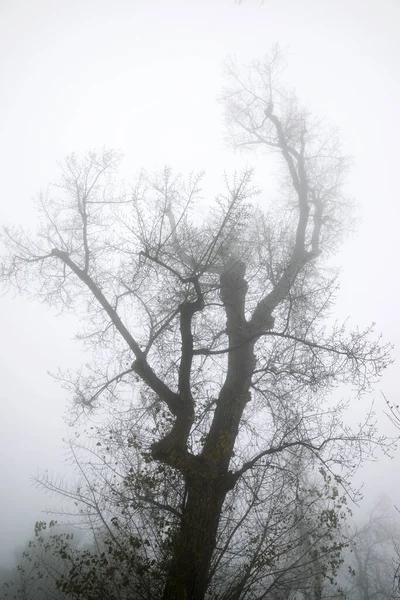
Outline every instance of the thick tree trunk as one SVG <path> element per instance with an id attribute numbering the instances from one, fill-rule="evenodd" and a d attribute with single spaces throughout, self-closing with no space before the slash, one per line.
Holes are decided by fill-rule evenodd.
<path id="1" fill-rule="evenodd" d="M 183 512 L 180 530 L 174 545 L 173 556 L 162 600 L 204 600 L 208 585 L 208 576 L 223 504 L 227 493 L 232 485 L 232 480 L 228 480 L 228 470 L 241 419 L 245 406 L 249 399 L 249 388 L 252 374 L 255 366 L 254 345 L 251 328 L 245 318 L 245 299 L 248 285 L 244 279 L 245 271 L 245 264 L 239 261 L 234 261 L 221 276 L 221 298 L 224 304 L 227 318 L 228 343 L 232 348 L 228 353 L 228 366 L 225 381 L 217 398 L 212 424 L 206 437 L 201 454 L 193 458 L 192 463 L 187 462 L 183 471 L 188 487 L 187 501 Z"/>
<path id="2" fill-rule="evenodd" d="M 163 594 L 163 600 L 203 600 L 207 589 L 208 581 L 208 576 L 212 555 L 215 547 L 217 530 L 220 518 L 222 507 L 227 491 L 220 481 L 208 474 L 198 477 L 189 487 L 186 505 L 183 513 L 181 527 L 176 541 L 173 558 Z"/>

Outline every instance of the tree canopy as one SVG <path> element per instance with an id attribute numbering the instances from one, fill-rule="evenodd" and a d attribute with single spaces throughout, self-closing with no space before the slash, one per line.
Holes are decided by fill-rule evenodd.
<path id="1" fill-rule="evenodd" d="M 113 150 L 90 152 L 84 157 L 68 156 L 59 183 L 37 197 L 40 225 L 36 235 L 18 228 L 4 228 L 1 279 L 7 285 L 64 310 L 76 311 L 82 318 L 81 338 L 92 352 L 93 362 L 77 374 L 59 373 L 59 378 L 71 394 L 76 411 L 89 412 L 108 405 L 111 416 L 96 443 L 107 448 L 99 453 L 108 470 L 106 478 L 88 462 L 94 478 L 84 477 L 89 504 L 109 532 L 105 537 L 130 572 L 124 560 L 135 561 L 150 596 L 164 599 L 265 598 L 269 593 L 316 592 L 336 570 L 343 542 L 333 532 L 339 530 L 349 478 L 362 459 L 385 441 L 377 435 L 372 414 L 354 430 L 345 423 L 345 403 L 332 399 L 332 391 L 342 384 L 351 385 L 357 396 L 368 390 L 390 362 L 389 346 L 383 345 L 372 329 L 354 330 L 332 319 L 338 277 L 327 261 L 348 225 L 348 204 L 343 190 L 350 161 L 342 155 L 338 134 L 303 108 L 292 90 L 282 83 L 283 58 L 276 50 L 264 61 L 241 70 L 233 61 L 227 64 L 228 85 L 223 94 L 229 139 L 236 148 L 275 153 L 279 160 L 280 198 L 267 200 L 255 186 L 251 169 L 225 177 L 225 188 L 211 201 L 202 199 L 202 173 L 179 176 L 169 167 L 154 176 L 141 172 L 130 186 L 118 184 L 116 174 L 122 156 Z M 118 467 L 116 482 L 109 478 L 111 465 L 108 454 Z M 99 500 L 107 495 L 106 515 Z"/>

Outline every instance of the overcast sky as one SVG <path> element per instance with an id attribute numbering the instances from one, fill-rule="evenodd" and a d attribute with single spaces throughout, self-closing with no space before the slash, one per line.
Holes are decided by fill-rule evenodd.
<path id="1" fill-rule="evenodd" d="M 57 178 L 57 164 L 66 154 L 104 146 L 119 148 L 126 154 L 122 173 L 127 179 L 142 167 L 158 169 L 169 163 L 176 171 L 207 170 L 211 187 L 216 194 L 224 171 L 253 162 L 253 157 L 236 155 L 225 145 L 221 105 L 216 102 L 222 85 L 222 63 L 230 54 L 243 63 L 262 57 L 277 41 L 287 53 L 288 67 L 285 77 L 311 111 L 341 128 L 346 152 L 355 158 L 355 167 L 349 181 L 349 194 L 356 199 L 361 220 L 358 234 L 349 239 L 335 261 L 343 265 L 342 287 L 337 314 L 363 326 L 374 320 L 387 341 L 400 345 L 399 295 L 399 192 L 400 76 L 400 0 L 266 0 L 262 3 L 248 0 L 239 5 L 233 0 L 67 0 L 0 0 L 0 74 L 2 89 L 0 104 L 1 223 L 20 222 L 35 227 L 32 197 Z M 58 473 L 66 456 L 61 438 L 69 433 L 62 418 L 67 404 L 64 392 L 48 376 L 46 371 L 78 366 L 85 359 L 73 338 L 74 317 L 57 317 L 41 305 L 8 296 L 1 299 L 1 351 L 0 493 L 0 564 L 7 562 L 10 549 L 29 535 L 42 508 L 55 503 L 32 487 L 32 475 L 47 468 Z M 395 502 L 400 461 L 383 460 L 363 471 L 367 494 L 377 494 L 383 485 Z M 389 370 L 374 394 L 380 405 L 380 389 L 393 401 L 399 403 L 398 378 L 395 366 Z M 269 169 L 267 159 L 255 161 L 259 168 Z"/>

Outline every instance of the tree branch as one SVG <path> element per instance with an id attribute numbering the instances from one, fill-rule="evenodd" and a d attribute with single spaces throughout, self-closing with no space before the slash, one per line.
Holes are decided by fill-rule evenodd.
<path id="1" fill-rule="evenodd" d="M 344 437 L 332 437 L 324 440 L 318 445 L 313 444 L 310 442 L 299 440 L 292 442 L 283 443 L 278 446 L 272 447 L 261 452 L 252 459 L 243 465 L 243 467 L 237 471 L 229 473 L 234 483 L 247 471 L 253 468 L 258 461 L 264 457 L 276 454 L 288 449 L 299 446 L 315 452 L 320 452 L 328 444 L 332 442 L 343 441 L 355 441 L 360 442 L 360 437 L 355 435 L 356 436 Z"/>
<path id="2" fill-rule="evenodd" d="M 63 261 L 90 290 L 110 318 L 114 326 L 126 342 L 136 357 L 136 359 L 132 364 L 132 368 L 143 380 L 167 405 L 172 414 L 177 415 L 180 410 L 180 401 L 179 396 L 175 393 L 161 380 L 158 377 L 147 362 L 145 355 L 122 321 L 118 314 L 108 301 L 98 286 L 86 272 L 78 267 L 72 260 L 67 253 L 57 249 L 53 249 L 50 255 L 56 257 Z"/>

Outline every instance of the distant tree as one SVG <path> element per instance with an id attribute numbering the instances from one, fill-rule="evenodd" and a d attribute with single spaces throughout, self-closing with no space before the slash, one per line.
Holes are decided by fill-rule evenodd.
<path id="1" fill-rule="evenodd" d="M 348 566 L 346 581 L 342 583 L 346 597 L 356 600 L 388 600 L 400 597 L 395 581 L 397 556 L 400 540 L 400 523 L 396 512 L 387 499 L 382 499 L 372 510 L 367 520 L 363 523 L 351 526 L 352 531 L 349 535 L 350 542 L 349 547 L 351 553 L 347 555 L 344 564 Z"/>
<path id="2" fill-rule="evenodd" d="M 273 515 L 280 474 L 296 470 L 291 461 L 301 454 L 314 471 L 320 465 L 334 480 L 336 467 L 343 486 L 361 458 L 383 442 L 377 437 L 371 415 L 356 431 L 344 425 L 342 403 L 329 404 L 329 395 L 340 383 L 351 384 L 358 394 L 367 390 L 390 362 L 389 348 L 373 337 L 371 327 L 359 332 L 334 323 L 330 317 L 338 279 L 326 263 L 346 227 L 347 206 L 342 189 L 349 162 L 342 156 L 336 133 L 327 130 L 301 107 L 293 92 L 280 83 L 281 59 L 275 51 L 265 63 L 256 63 L 243 74 L 233 63 L 229 65 L 230 88 L 225 93 L 228 129 L 234 146 L 275 152 L 280 164 L 282 198 L 269 203 L 258 201 L 250 170 L 225 179 L 225 191 L 217 196 L 207 213 L 199 205 L 202 175 L 174 176 L 169 168 L 154 178 L 141 174 L 130 190 L 116 187 L 114 176 L 121 157 L 113 151 L 91 152 L 80 161 L 74 154 L 66 159 L 60 183 L 37 199 L 41 219 L 37 237 L 18 228 L 5 228 L 2 238 L 4 247 L 0 279 L 17 290 L 83 316 L 83 338 L 93 353 L 93 364 L 74 377 L 65 373 L 62 380 L 72 392 L 76 407 L 88 412 L 103 404 L 125 413 L 131 433 L 120 440 L 135 477 L 124 476 L 127 490 L 142 486 L 141 503 L 157 508 L 173 521 L 160 595 L 165 600 L 202 600 L 213 587 L 213 572 L 221 541 L 227 540 L 226 555 L 237 547 L 258 547 L 262 540 L 254 540 L 254 525 L 264 510 L 258 500 L 262 497 L 268 514 L 268 485 L 272 486 L 271 507 Z M 269 528 L 267 514 L 263 520 L 266 542 L 260 545 L 265 568 L 269 567 Z M 261 598 L 255 579 L 249 579 L 240 597 Z M 159 486 L 151 481 L 166 478 L 167 506 L 161 507 Z M 297 484 L 294 472 L 292 489 L 281 500 L 287 511 Z M 281 554 L 274 541 L 273 549 L 284 562 L 291 549 Z M 247 529 L 246 508 L 252 513 L 253 525 Z"/>
<path id="3" fill-rule="evenodd" d="M 388 411 L 387 413 L 386 413 L 393 425 L 400 431 L 400 405 L 394 403 L 390 401 L 384 396 Z M 396 543 L 396 553 L 397 559 L 396 564 L 397 564 L 394 577 L 396 592 L 400 598 L 400 543 Z M 396 511 L 400 514 L 399 503 L 395 507 Z"/>
<path id="4" fill-rule="evenodd" d="M 66 596 L 60 588 L 57 582 L 68 573 L 79 544 L 82 540 L 83 534 L 78 530 L 73 530 L 69 527 L 60 527 L 55 521 L 51 521 L 48 526 L 45 522 L 36 522 L 34 532 L 34 536 L 21 551 L 18 560 L 18 564 L 14 569 L 9 569 L 0 582 L 0 597 L 12 600 L 66 600 Z"/>

